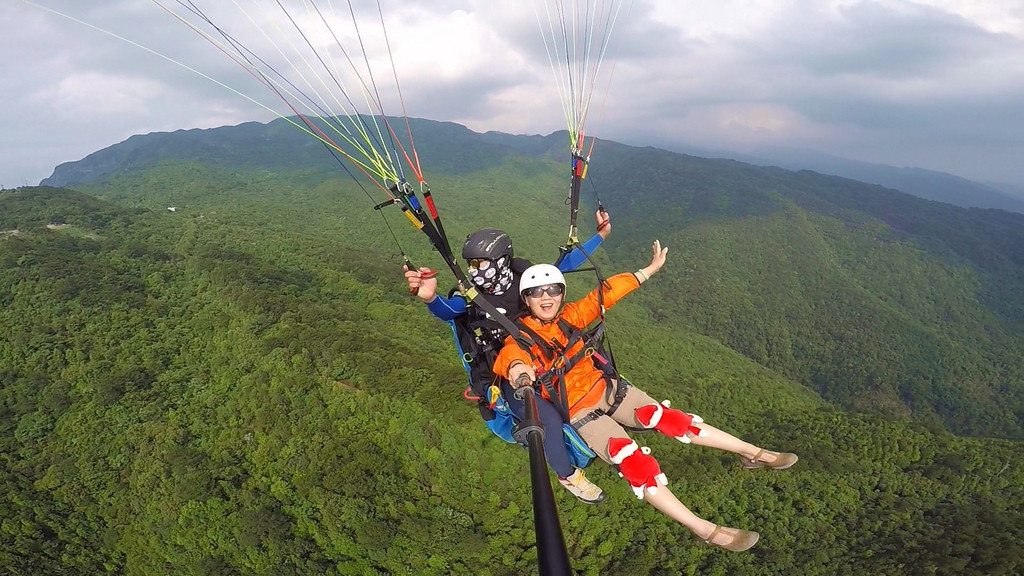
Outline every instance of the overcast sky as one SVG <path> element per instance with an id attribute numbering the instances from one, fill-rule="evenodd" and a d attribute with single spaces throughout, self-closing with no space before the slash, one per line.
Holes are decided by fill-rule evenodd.
<path id="1" fill-rule="evenodd" d="M 617 23 L 595 89 L 586 128 L 589 134 L 635 145 L 686 145 L 753 153 L 769 147 L 797 147 L 864 161 L 940 170 L 980 181 L 1024 184 L 1024 0 L 635 0 Z M 135 134 L 270 120 L 287 111 L 222 53 L 148 0 L 37 0 L 41 4 L 128 39 L 192 67 L 273 109 L 269 111 L 224 87 L 131 44 L 18 0 L 0 0 L 0 127 L 0 185 L 35 185 L 62 162 L 74 161 Z M 477 130 L 545 135 L 565 127 L 562 107 L 534 9 L 546 0 L 380 0 L 407 115 L 460 123 Z M 253 0 L 233 0 L 249 9 L 250 21 L 228 0 L 193 0 L 262 57 L 281 60 L 257 33 L 285 23 L 252 7 Z M 400 115 L 377 15 L 353 2 L 373 68 L 384 77 L 379 83 L 386 113 Z M 349 15 L 345 0 L 331 0 L 340 14 Z M 327 41 L 316 31 L 313 42 Z"/>

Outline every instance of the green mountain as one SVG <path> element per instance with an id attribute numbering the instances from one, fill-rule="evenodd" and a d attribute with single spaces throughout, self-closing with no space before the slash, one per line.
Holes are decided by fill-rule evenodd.
<path id="1" fill-rule="evenodd" d="M 752 155 L 733 154 L 724 156 L 752 164 L 777 166 L 793 170 L 809 170 L 879 185 L 911 194 L 918 197 L 964 207 L 993 208 L 1020 213 L 1024 213 L 1024 197 L 1009 184 L 980 183 L 947 173 L 919 168 L 898 167 L 846 159 L 804 149 L 786 148 L 774 148 L 755 151 Z M 695 155 L 715 156 L 708 153 L 702 154 Z"/>
<path id="2" fill-rule="evenodd" d="M 619 241 L 606 248 L 621 261 L 657 234 L 689 261 L 686 273 L 680 266 L 658 294 L 673 311 L 668 317 L 812 388 L 841 407 L 892 414 L 907 411 L 961 434 L 1021 438 L 1024 366 L 1020 353 L 1024 331 L 1024 216 L 997 210 L 963 209 L 836 177 L 699 158 L 601 141 L 589 179 L 600 198 L 617 214 Z M 189 162 L 287 179 L 302 171 L 312 187 L 338 171 L 338 163 L 315 141 L 280 119 L 271 123 L 136 137 L 56 170 L 46 184 L 80 185 L 155 166 Z M 551 197 L 547 195 L 516 196 L 510 192 L 524 188 L 523 176 L 558 175 L 556 160 L 564 146 L 564 132 L 544 137 L 472 132 L 455 124 L 413 119 L 411 123 L 429 180 L 444 191 L 444 207 L 469 222 L 480 201 L 495 204 L 504 191 L 510 203 Z M 134 203 L 146 197 L 133 187 L 126 196 L 106 196 Z M 178 204 L 191 198 L 181 191 L 160 200 Z M 494 225 L 495 217 L 485 209 L 478 225 Z M 562 184 L 549 184 L 539 190 L 559 189 Z M 501 223 L 513 232 L 520 223 Z"/>
<path id="3" fill-rule="evenodd" d="M 607 205 L 620 207 L 619 230 L 651 229 L 680 249 L 669 282 L 659 282 L 658 303 L 667 316 L 724 343 L 752 359 L 808 385 L 843 407 L 894 413 L 908 408 L 919 416 L 928 416 L 958 433 L 1020 437 L 1024 375 L 1019 350 L 1024 349 L 1024 216 L 1004 211 L 959 208 L 836 177 L 761 168 L 728 161 L 711 161 L 651 150 L 612 149 L 607 164 L 591 172 L 607 187 Z"/>
<path id="4" fill-rule="evenodd" d="M 536 574 L 526 453 L 491 436 L 461 394 L 464 378 L 446 328 L 403 291 L 396 241 L 417 264 L 441 266 L 422 238 L 396 214 L 387 214 L 395 239 L 366 196 L 317 144 L 298 152 L 292 139 L 275 149 L 272 124 L 133 138 L 130 150 L 108 149 L 54 173 L 77 190 L 29 188 L 0 193 L 0 334 L 0 424 L 0 564 L 17 574 Z M 609 329 L 619 367 L 646 390 L 758 444 L 799 452 L 802 461 L 790 472 L 743 472 L 735 457 L 644 435 L 682 500 L 710 520 L 760 530 L 763 541 L 749 554 L 732 554 L 706 546 L 636 499 L 611 469 L 598 462 L 587 473 L 610 493 L 609 501 L 590 508 L 559 492 L 556 497 L 573 565 L 579 574 L 1012 574 L 1024 569 L 1020 444 L 1020 219 L 1003 212 L 948 207 L 850 181 L 599 142 L 586 188 L 591 210 L 595 191 L 614 218 L 614 233 L 597 256 L 603 271 L 632 270 L 646 263 L 655 236 L 670 246 L 669 264 L 658 277 L 609 313 Z M 507 228 L 522 255 L 541 262 L 564 240 L 566 166 L 556 158 L 565 138 L 476 134 L 455 125 L 420 121 L 413 127 L 425 168 L 452 239 L 489 224 Z M 572 275 L 569 296 L 589 290 L 594 279 Z"/>

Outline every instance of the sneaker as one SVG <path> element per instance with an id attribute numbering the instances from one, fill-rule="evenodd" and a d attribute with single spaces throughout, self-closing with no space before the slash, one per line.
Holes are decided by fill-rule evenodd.
<path id="1" fill-rule="evenodd" d="M 559 482 L 563 486 L 579 499 L 584 502 L 590 504 L 596 504 L 601 502 L 606 498 L 601 488 L 587 479 L 582 469 L 577 468 L 575 472 L 567 478 L 559 478 Z"/>

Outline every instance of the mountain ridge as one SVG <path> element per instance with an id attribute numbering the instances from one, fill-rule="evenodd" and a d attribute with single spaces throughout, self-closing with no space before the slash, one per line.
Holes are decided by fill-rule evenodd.
<path id="1" fill-rule="evenodd" d="M 1001 188 L 938 171 L 909 167 L 898 167 L 846 159 L 806 150 L 775 150 L 758 154 L 745 154 L 666 144 L 657 145 L 664 150 L 711 159 L 720 158 L 761 166 L 776 166 L 794 172 L 808 170 L 883 186 L 919 197 L 964 207 L 991 208 L 1024 213 L 1024 199 L 1010 192 L 1010 187 Z M 452 149 L 461 152 L 453 155 L 429 155 L 437 141 L 425 139 L 416 143 L 424 151 L 424 157 L 435 163 L 438 168 L 448 171 L 499 159 L 510 151 L 529 156 L 557 159 L 564 155 L 564 130 L 545 135 L 510 134 L 498 131 L 476 132 L 454 122 L 409 118 L 414 134 L 429 125 L 431 137 L 460 141 L 461 145 L 453 148 L 443 146 L 447 151 Z M 83 183 L 103 176 L 109 167 L 130 160 L 130 153 L 115 159 L 107 154 L 113 149 L 129 149 L 139 136 L 133 136 L 123 142 L 93 153 L 80 160 L 63 163 L 39 184 L 59 187 L 72 182 Z M 318 150 L 323 147 L 294 129 L 286 119 L 276 119 L 268 123 L 248 122 L 234 126 L 152 133 L 153 136 L 182 133 L 200 135 L 223 129 L 258 125 L 273 129 L 278 136 L 286 138 L 300 154 L 286 154 L 289 167 L 321 167 L 331 161 Z M 196 151 L 195 158 L 200 158 L 200 146 Z"/>
<path id="2" fill-rule="evenodd" d="M 897 166 L 842 158 L 812 150 L 795 148 L 774 148 L 744 153 L 662 143 L 662 147 L 668 150 L 702 157 L 731 159 L 759 166 L 775 166 L 793 171 L 809 170 L 823 174 L 837 176 L 901 191 L 924 199 L 933 200 L 968 208 L 992 208 L 1024 213 L 1024 190 L 1020 185 L 980 182 L 945 172 L 915 167 Z"/>

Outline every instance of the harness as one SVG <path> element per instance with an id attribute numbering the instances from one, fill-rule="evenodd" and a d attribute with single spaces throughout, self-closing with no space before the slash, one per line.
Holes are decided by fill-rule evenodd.
<path id="1" fill-rule="evenodd" d="M 493 361 L 504 344 L 506 335 L 503 324 L 498 323 L 481 308 L 470 305 L 466 313 L 450 322 L 464 366 L 469 376 L 469 384 L 462 395 L 468 400 L 475 402 L 486 425 L 493 433 L 508 442 L 515 442 L 515 419 L 511 410 L 505 402 L 499 384 L 501 378 L 493 373 Z M 563 392 L 563 403 L 552 402 L 564 420 L 562 431 L 570 463 L 577 468 L 585 468 L 596 456 L 569 423 Z M 515 312 L 519 311 L 518 282 L 511 298 L 490 295 L 490 304 Z M 580 352 L 569 358 L 559 372 L 562 376 L 574 365 L 587 356 L 599 358 L 601 362 L 607 362 L 597 351 L 586 345 Z M 535 341 L 549 345 L 533 331 L 529 334 L 519 331 L 520 325 L 515 325 L 520 337 L 515 341 L 528 350 Z M 529 264 L 526 260 L 514 259 L 512 265 L 518 278 Z M 603 324 L 589 336 L 588 341 L 600 341 L 603 335 Z M 574 344 L 582 336 L 577 336 L 570 345 Z M 565 326 L 571 328 L 566 321 Z"/>
<path id="2" fill-rule="evenodd" d="M 603 320 L 592 330 L 576 328 L 560 317 L 557 321 L 558 327 L 567 338 L 565 346 L 556 341 L 550 343 L 518 319 L 516 323 L 521 332 L 532 341 L 541 351 L 544 363 L 552 367 L 537 376 L 537 382 L 546 390 L 553 405 L 557 408 L 565 423 L 571 423 L 564 379 L 565 375 L 583 359 L 591 359 L 602 371 L 610 406 L 607 411 L 598 409 L 591 412 L 571 426 L 577 430 L 586 423 L 604 414 L 611 415 L 617 410 L 630 386 L 629 382 L 619 376 L 613 364 L 602 354 L 605 326 Z M 524 345 L 520 341 L 519 346 L 536 361 L 532 348 Z M 578 351 L 568 357 L 568 353 L 578 342 L 583 342 Z M 619 383 L 612 398 L 611 384 L 613 379 Z"/>
<path id="3" fill-rule="evenodd" d="M 464 366 L 469 374 L 469 385 L 464 392 L 464 398 L 480 403 L 482 412 L 488 408 L 493 408 L 493 402 L 488 400 L 488 389 L 498 384 L 498 377 L 493 374 L 492 369 L 495 359 L 509 333 L 506 323 L 515 329 L 515 334 L 519 335 L 518 327 L 509 320 L 508 316 L 516 317 L 519 310 L 518 284 L 517 282 L 504 294 L 499 296 L 487 294 L 467 303 L 466 314 L 450 321 Z M 515 276 L 519 277 L 531 264 L 527 259 L 513 258 L 510 265 Z M 460 293 L 457 287 L 450 292 L 450 297 Z M 484 302 L 488 307 L 479 305 Z M 503 314 L 498 308 L 505 309 Z M 491 394 L 492 400 L 496 394 Z"/>

